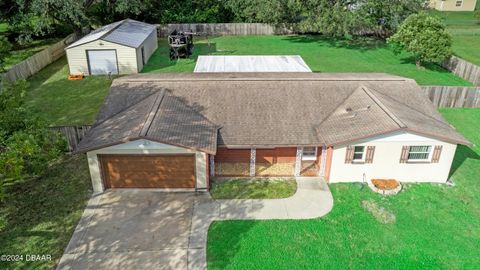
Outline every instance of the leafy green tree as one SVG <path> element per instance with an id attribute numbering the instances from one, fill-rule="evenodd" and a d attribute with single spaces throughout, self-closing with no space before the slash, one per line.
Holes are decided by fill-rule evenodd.
<path id="1" fill-rule="evenodd" d="M 418 14 L 410 15 L 400 26 L 398 30 L 393 36 L 388 39 L 389 43 L 394 45 L 395 50 L 399 52 L 402 48 L 414 55 L 417 67 L 421 66 L 422 62 L 434 62 L 438 63 L 448 58 L 451 54 L 451 45 L 452 43 L 450 34 L 446 31 L 445 26 L 438 18 L 430 16 L 425 12 L 421 12 Z"/>
<path id="2" fill-rule="evenodd" d="M 0 36 L 0 72 L 6 71 L 5 70 L 5 60 L 10 54 L 12 47 L 11 43 L 8 41 L 6 37 Z"/>
<path id="3" fill-rule="evenodd" d="M 65 143 L 60 134 L 50 131 L 44 123 L 24 108 L 24 99 L 26 87 L 25 81 L 18 81 L 11 83 L 5 82 L 0 95 L 0 200 L 4 195 L 4 189 L 7 185 L 15 182 L 27 177 L 34 177 L 42 175 L 51 162 L 62 155 L 65 148 Z"/>
<path id="4" fill-rule="evenodd" d="M 359 26 L 380 36 L 385 37 L 394 33 L 399 26 L 409 15 L 417 13 L 425 8 L 425 0 L 391 0 L 387 1 L 381 0 L 359 0 L 355 2 L 355 8 L 353 9 L 356 14 L 355 25 Z"/>

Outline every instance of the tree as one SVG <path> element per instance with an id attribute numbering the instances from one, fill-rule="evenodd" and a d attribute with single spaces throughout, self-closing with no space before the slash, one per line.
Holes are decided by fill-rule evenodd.
<path id="1" fill-rule="evenodd" d="M 5 70 L 5 60 L 10 54 L 10 52 L 12 48 L 12 46 L 6 37 L 0 36 L 0 72 L 6 71 Z"/>
<path id="2" fill-rule="evenodd" d="M 420 11 L 425 7 L 425 0 L 391 0 L 387 1 L 383 0 L 360 0 L 355 1 L 356 25 L 371 31 L 380 36 L 387 37 L 396 31 L 399 26 L 407 17 Z"/>
<path id="3" fill-rule="evenodd" d="M 42 175 L 52 161 L 61 156 L 65 148 L 65 143 L 60 134 L 50 131 L 44 123 L 24 108 L 24 99 L 26 87 L 25 81 L 18 81 L 16 82 L 4 83 L 0 96 L 0 201 L 4 196 L 4 189 L 7 184 L 15 182 L 27 177 L 34 177 Z"/>
<path id="4" fill-rule="evenodd" d="M 450 34 L 446 31 L 445 26 L 438 18 L 430 16 L 426 12 L 421 12 L 418 14 L 410 15 L 400 26 L 398 30 L 393 36 L 388 39 L 388 43 L 392 44 L 397 52 L 404 49 L 414 55 L 417 67 L 421 66 L 422 62 L 434 62 L 438 63 L 448 58 L 451 54 L 451 43 L 452 43 Z"/>

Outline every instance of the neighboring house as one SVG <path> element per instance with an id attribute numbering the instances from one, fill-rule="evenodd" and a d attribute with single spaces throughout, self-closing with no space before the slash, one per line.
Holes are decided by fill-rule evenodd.
<path id="1" fill-rule="evenodd" d="M 475 9 L 477 0 L 430 0 L 429 4 L 431 8 L 433 8 L 442 11 L 474 11 Z"/>
<path id="2" fill-rule="evenodd" d="M 70 74 L 98 75 L 115 74 L 130 74 L 140 72 L 158 46 L 156 26 L 149 24 L 129 19 L 125 19 L 99 28 L 66 47 L 66 51 L 69 69 Z"/>
<path id="3" fill-rule="evenodd" d="M 457 144 L 471 144 L 447 123 L 413 80 L 384 74 L 263 73 L 192 73 L 178 74 L 133 75 L 115 80 L 94 125 L 79 145 L 79 151 L 87 153 L 94 191 L 101 192 L 106 188 L 164 188 L 190 190 L 208 189 L 210 176 L 323 176 L 330 182 L 355 182 L 377 178 L 392 178 L 405 182 L 447 182 Z"/>

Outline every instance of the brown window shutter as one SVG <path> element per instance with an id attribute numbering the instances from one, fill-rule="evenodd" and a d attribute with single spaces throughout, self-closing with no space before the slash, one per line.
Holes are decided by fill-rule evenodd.
<path id="1" fill-rule="evenodd" d="M 435 145 L 434 151 L 432 157 L 432 161 L 430 162 L 434 163 L 438 163 L 441 155 L 441 153 L 443 146 L 441 145 L 437 145 L 436 147 Z"/>
<path id="2" fill-rule="evenodd" d="M 406 163 L 408 159 L 409 146 L 404 146 L 403 145 L 400 159 L 400 163 Z"/>
<path id="3" fill-rule="evenodd" d="M 345 163 L 348 164 L 353 162 L 354 151 L 354 147 L 352 146 L 347 146 L 346 150 Z"/>
<path id="4" fill-rule="evenodd" d="M 375 146 L 368 146 L 366 152 L 365 164 L 366 163 L 373 163 L 373 159 L 375 150 Z"/>

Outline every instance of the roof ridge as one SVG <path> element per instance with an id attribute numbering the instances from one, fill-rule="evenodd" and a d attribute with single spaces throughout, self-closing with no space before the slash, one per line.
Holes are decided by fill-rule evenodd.
<path id="1" fill-rule="evenodd" d="M 341 101 L 321 122 L 316 125 L 314 125 L 314 130 L 315 130 L 317 134 L 317 138 L 323 141 L 325 141 L 325 139 L 318 130 L 322 124 L 326 121 L 336 112 L 338 108 L 344 104 L 357 90 L 361 89 L 361 86 L 354 90 Z"/>
<path id="2" fill-rule="evenodd" d="M 404 103 L 399 101 L 394 98 L 384 94 L 379 94 L 381 95 L 385 98 L 388 99 L 392 100 L 392 101 L 402 105 L 403 106 L 408 108 L 420 114 L 446 126 L 453 128 L 455 131 L 455 128 L 448 123 L 435 118 L 424 113 Z"/>
<path id="3" fill-rule="evenodd" d="M 364 86 L 359 87 L 380 107 L 400 128 L 407 128 L 407 126 L 404 122 L 400 120 L 400 118 L 395 115 L 392 111 L 388 109 L 388 107 L 379 100 L 371 90 Z"/>
<path id="4" fill-rule="evenodd" d="M 125 22 L 128 18 L 127 19 L 123 19 L 123 20 L 117 22 L 119 23 L 111 29 L 106 32 L 97 39 L 98 41 L 98 39 L 102 39 L 104 38 L 118 28 L 125 23 Z M 111 23 L 113 24 L 114 23 L 118 23 L 116 22 Z"/>
<path id="5" fill-rule="evenodd" d="M 145 137 L 148 132 L 154 119 L 158 112 L 160 106 L 162 102 L 165 95 L 165 90 L 163 89 L 160 91 L 155 93 L 156 97 L 154 102 L 151 107 L 149 112 L 145 120 L 142 128 L 139 134 L 140 137 Z"/>

